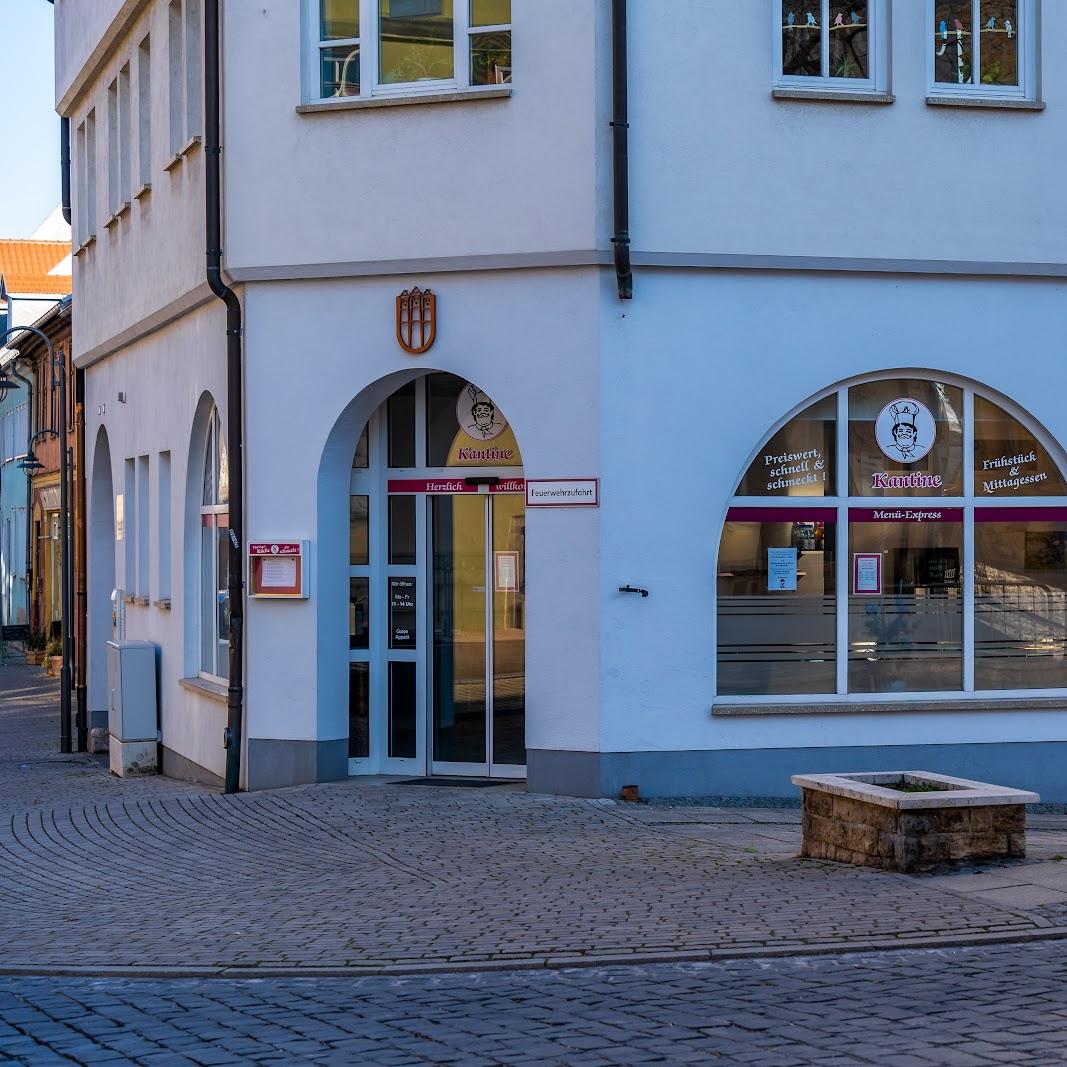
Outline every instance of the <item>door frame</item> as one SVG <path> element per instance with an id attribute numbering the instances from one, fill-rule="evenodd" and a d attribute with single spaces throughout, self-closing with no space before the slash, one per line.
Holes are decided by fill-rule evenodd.
<path id="1" fill-rule="evenodd" d="M 484 764 L 448 763 L 433 760 L 434 709 L 433 704 L 433 656 L 432 519 L 429 499 L 437 495 L 470 496 L 474 493 L 389 492 L 389 481 L 455 480 L 496 477 L 523 482 L 523 467 L 428 467 L 417 463 L 426 457 L 426 374 L 415 380 L 415 468 L 389 468 L 388 399 L 370 416 L 367 425 L 369 462 L 367 468 L 352 468 L 348 494 L 369 497 L 368 564 L 348 567 L 348 577 L 366 577 L 369 585 L 369 649 L 348 649 L 347 664 L 366 662 L 370 668 L 369 691 L 370 711 L 368 757 L 348 757 L 349 776 L 381 774 L 414 777 L 429 775 L 525 779 L 526 766 L 492 764 L 493 594 L 492 503 L 485 505 L 486 543 L 486 760 Z M 388 756 L 390 718 L 390 661 L 416 663 L 416 754 L 414 758 Z M 389 649 L 389 578 L 414 577 L 416 593 L 416 648 L 411 650 Z M 413 496 L 416 503 L 416 565 L 394 565 L 389 562 L 389 501 L 392 496 Z M 490 493 L 486 484 L 476 494 L 481 498 L 505 494 Z"/>

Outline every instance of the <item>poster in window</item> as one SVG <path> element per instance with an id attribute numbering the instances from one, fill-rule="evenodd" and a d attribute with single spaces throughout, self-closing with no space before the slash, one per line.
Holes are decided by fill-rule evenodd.
<path id="1" fill-rule="evenodd" d="M 416 582 L 415 578 L 391 577 L 389 581 L 389 640 L 391 649 L 416 649 Z"/>
<path id="2" fill-rule="evenodd" d="M 797 571 L 798 551 L 794 546 L 790 548 L 768 548 L 768 591 L 797 591 Z"/>
<path id="3" fill-rule="evenodd" d="M 882 553 L 854 553 L 853 576 L 853 595 L 880 595 L 882 591 Z"/>

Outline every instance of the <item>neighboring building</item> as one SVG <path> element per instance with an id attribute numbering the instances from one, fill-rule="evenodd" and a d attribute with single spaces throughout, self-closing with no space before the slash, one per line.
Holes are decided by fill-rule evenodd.
<path id="1" fill-rule="evenodd" d="M 630 133 L 634 300 L 620 301 L 612 263 L 611 5 L 606 0 L 517 2 L 223 0 L 224 264 L 245 308 L 245 526 L 248 543 L 308 545 L 301 572 L 285 552 L 248 570 L 271 591 L 305 586 L 307 598 L 248 599 L 245 783 L 254 788 L 368 773 L 524 776 L 532 790 L 598 796 L 635 783 L 643 795 L 789 795 L 791 772 L 912 766 L 1037 788 L 1048 801 L 1067 801 L 1067 406 L 1062 338 L 1067 278 L 1067 201 L 1058 192 L 1067 146 L 1067 6 L 1028 0 L 844 4 L 716 0 L 630 3 Z M 91 534 L 89 586 L 91 708 L 104 709 L 112 587 L 127 591 L 127 635 L 159 644 L 162 741 L 167 771 L 214 781 L 224 768 L 227 496 L 225 311 L 204 285 L 203 41 L 200 0 L 56 0 L 58 100 L 74 131 L 77 362 L 85 371 Z M 396 296 L 417 286 L 436 296 L 436 343 L 418 356 L 398 344 Z"/>
<path id="2" fill-rule="evenodd" d="M 30 368 L 20 361 L 18 371 L 31 382 L 30 388 L 21 383 L 0 400 L 0 625 L 32 628 L 29 584 L 31 569 L 26 550 L 30 540 L 30 505 L 26 473 L 17 465 L 26 453 L 30 433 L 37 429 L 30 417 L 28 395 L 34 379 Z M 71 291 L 71 249 L 68 229 L 59 214 L 51 216 L 30 239 L 0 239 L 0 333 L 13 326 L 30 325 Z M 0 346 L 0 367 L 10 367 L 13 345 Z"/>
<path id="3" fill-rule="evenodd" d="M 59 420 L 66 416 L 69 447 L 71 454 L 70 495 L 72 532 L 76 518 L 73 507 L 80 460 L 75 412 L 77 393 L 71 359 L 71 298 L 67 297 L 32 325 L 47 336 L 68 374 L 66 413 L 61 407 L 58 368 L 50 367 L 47 347 L 39 336 L 27 332 L 13 336 L 11 343 L 20 353 L 20 367 L 32 369 L 34 385 L 33 411 L 34 455 L 40 466 L 31 476 L 31 506 L 30 541 L 32 584 L 30 611 L 30 629 L 47 639 L 60 637 L 62 614 L 62 559 Z M 77 612 L 71 612 L 74 621 L 73 638 L 77 644 Z M 77 561 L 73 576 L 76 586 L 78 569 Z"/>

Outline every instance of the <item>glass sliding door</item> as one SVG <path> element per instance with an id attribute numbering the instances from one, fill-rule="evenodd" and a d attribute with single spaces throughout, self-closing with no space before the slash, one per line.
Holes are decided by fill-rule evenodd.
<path id="1" fill-rule="evenodd" d="M 485 498 L 478 496 L 441 496 L 432 498 L 433 530 L 433 763 L 458 764 L 472 773 L 486 764 L 487 717 L 486 648 Z"/>
<path id="2" fill-rule="evenodd" d="M 433 703 L 432 743 L 434 772 L 520 778 L 525 772 L 525 688 L 524 503 L 521 497 L 475 494 L 432 497 Z"/>
<path id="3" fill-rule="evenodd" d="M 525 722 L 525 505 L 523 496 L 498 495 L 491 498 L 492 522 L 492 689 L 492 766 L 503 774 L 506 768 L 512 768 L 514 777 L 523 776 L 526 761 Z"/>

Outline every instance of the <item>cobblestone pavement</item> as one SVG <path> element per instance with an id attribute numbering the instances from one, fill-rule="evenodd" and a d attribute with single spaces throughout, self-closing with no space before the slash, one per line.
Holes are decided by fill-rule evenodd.
<path id="1" fill-rule="evenodd" d="M 702 964 L 398 978 L 233 980 L 176 980 L 0 979 L 0 1060 L 21 1064 L 81 1063 L 192 1064 L 311 1063 L 358 1064 L 556 1065 L 725 1063 L 785 1067 L 862 1064 L 883 1067 L 978 1067 L 1003 1064 L 1062 1065 L 1067 1034 L 1067 958 L 1058 944 L 1045 944 Z"/>
<path id="2" fill-rule="evenodd" d="M 7 761 L 0 772 L 0 970 L 9 973 L 227 975 L 399 973 L 713 959 L 745 954 L 860 949 L 1056 936 L 1067 932 L 1067 866 L 1050 858 L 1067 851 L 1067 817 L 1037 816 L 1034 833 L 1037 862 L 942 878 L 919 878 L 797 859 L 799 812 L 607 804 L 528 795 L 519 786 L 461 789 L 353 782 L 226 797 L 159 778 L 117 781 L 96 760 L 85 767 L 62 761 L 38 773 Z M 22 721 L 8 689 L 0 704 L 0 727 Z"/>
<path id="3" fill-rule="evenodd" d="M 43 668 L 9 664 L 0 667 L 0 813 L 24 812 L 40 806 L 49 808 L 93 803 L 137 796 L 171 796 L 204 793 L 204 788 L 157 777 L 149 779 L 119 779 L 108 774 L 107 756 L 84 753 L 61 755 L 59 751 L 60 725 L 58 681 L 46 675 Z"/>

